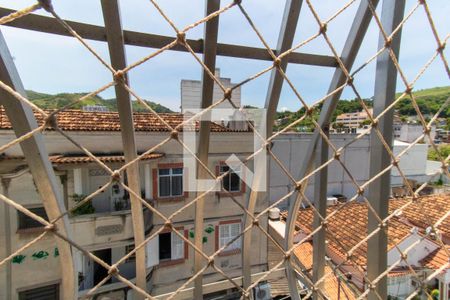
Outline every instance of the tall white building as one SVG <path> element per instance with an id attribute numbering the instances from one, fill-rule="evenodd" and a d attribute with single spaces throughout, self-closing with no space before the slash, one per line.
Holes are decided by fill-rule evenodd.
<path id="1" fill-rule="evenodd" d="M 187 80 L 183 79 L 181 82 L 181 110 L 190 109 L 200 109 L 201 104 L 202 88 L 202 80 Z M 234 87 L 237 83 L 232 83 L 230 78 L 224 78 L 220 77 L 220 69 L 215 69 L 215 76 L 220 79 L 220 81 L 225 88 L 230 88 Z M 239 87 L 233 90 L 231 100 L 237 107 L 241 107 L 241 87 Z M 222 90 L 216 82 L 214 85 L 213 100 L 213 104 L 223 99 L 224 95 Z M 216 108 L 232 108 L 231 104 L 227 100 L 221 104 Z"/>

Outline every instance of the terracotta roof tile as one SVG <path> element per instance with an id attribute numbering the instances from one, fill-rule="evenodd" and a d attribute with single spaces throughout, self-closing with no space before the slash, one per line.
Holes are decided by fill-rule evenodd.
<path id="1" fill-rule="evenodd" d="M 368 209 L 366 204 L 354 202 L 340 205 L 327 207 L 327 214 L 339 209 L 329 220 L 327 228 L 327 239 L 329 249 L 341 256 L 345 258 L 347 252 L 367 236 L 367 221 Z M 404 213 L 391 219 L 388 228 L 388 248 L 390 249 L 410 234 L 411 229 L 416 226 L 423 230 L 443 216 L 450 210 L 450 195 L 433 195 L 431 196 L 424 196 L 403 211 Z M 314 213 L 311 207 L 300 211 L 297 217 L 297 228 L 307 234 L 311 233 Z M 356 249 L 353 254 L 353 259 L 358 266 L 365 269 L 366 263 L 367 243 L 365 242 Z M 393 199 L 389 201 L 389 211 L 392 212 L 397 208 L 406 203 L 410 199 L 407 198 L 403 199 Z M 450 234 L 450 218 L 448 217 L 439 227 L 444 234 Z M 286 218 L 286 213 L 281 214 Z"/>
<path id="2" fill-rule="evenodd" d="M 62 130 L 69 131 L 120 131 L 120 124 L 118 112 L 92 112 L 79 110 L 67 109 L 56 114 L 56 118 L 58 125 Z M 148 112 L 133 112 L 135 131 L 154 131 L 159 132 L 170 131 L 170 129 L 153 114 Z M 161 118 L 173 128 L 184 121 L 184 115 L 180 113 L 160 113 Z M 11 125 L 6 115 L 3 106 L 0 106 L 0 129 L 12 129 Z M 235 132 L 240 130 L 232 130 L 226 127 L 216 123 L 212 123 L 211 128 L 211 132 Z M 35 112 L 36 120 L 40 126 L 44 122 L 41 113 Z M 199 123 L 196 121 L 196 130 L 199 130 Z M 51 112 L 49 109 L 47 112 Z"/>
<path id="3" fill-rule="evenodd" d="M 74 155 L 53 155 L 49 156 L 50 162 L 54 164 L 69 164 L 92 163 L 96 161 L 90 157 L 86 155 L 80 154 Z M 125 162 L 124 156 L 119 154 L 118 155 L 114 155 L 94 154 L 101 162 L 108 163 L 121 163 Z M 151 153 L 144 156 L 140 159 L 142 161 L 156 159 L 164 157 L 164 153 Z M 5 160 L 25 160 L 25 156 L 14 156 L 0 155 L 0 161 Z"/>
<path id="4" fill-rule="evenodd" d="M 329 276 L 325 279 L 322 292 L 331 300 L 336 300 L 357 299 L 352 291 L 348 286 L 345 280 L 340 281 L 337 276 L 334 274 Z M 313 265 L 313 246 L 311 242 L 306 242 L 297 246 L 294 251 L 294 254 L 303 266 L 311 273 Z M 324 272 L 325 275 L 333 273 L 333 269 L 328 265 L 326 264 Z"/>
<path id="5" fill-rule="evenodd" d="M 446 212 L 450 211 L 450 194 L 438 194 L 420 197 L 419 197 L 417 201 L 403 210 L 402 216 L 408 220 L 412 224 L 422 229 L 425 229 L 431 225 L 436 223 L 439 219 L 443 217 Z M 447 216 L 437 228 L 445 235 L 450 238 L 450 216 Z M 412 198 L 405 198 L 392 201 L 391 200 L 389 209 L 391 213 L 396 209 L 406 204 Z"/>
<path id="6" fill-rule="evenodd" d="M 80 156 L 72 156 L 57 155 L 53 156 L 50 156 L 50 161 L 55 164 L 69 164 L 88 163 L 95 162 L 95 160 L 88 156 L 78 155 Z M 125 157 L 122 155 L 107 155 L 109 156 L 95 155 L 101 162 L 108 163 L 121 163 L 125 162 Z M 141 158 L 142 161 L 147 160 L 157 159 L 162 157 L 165 155 L 161 153 L 151 153 L 146 155 Z"/>
<path id="7" fill-rule="evenodd" d="M 450 257 L 449 255 L 450 251 L 450 245 L 446 245 L 446 250 L 443 246 L 437 249 L 431 253 L 421 261 L 421 264 L 425 267 L 431 269 L 436 270 L 447 264 L 447 268 L 445 269 L 449 269 Z"/>

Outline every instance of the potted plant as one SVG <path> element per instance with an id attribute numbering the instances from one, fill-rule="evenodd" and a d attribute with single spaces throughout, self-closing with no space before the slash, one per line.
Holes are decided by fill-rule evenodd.
<path id="1" fill-rule="evenodd" d="M 80 215 L 91 214 L 95 213 L 95 209 L 92 205 L 91 201 L 89 200 L 81 205 L 75 208 L 75 209 L 71 211 L 71 215 L 74 216 Z M 84 195 L 74 194 L 73 193 L 72 198 L 74 201 L 76 206 L 86 198 L 86 196 Z"/>

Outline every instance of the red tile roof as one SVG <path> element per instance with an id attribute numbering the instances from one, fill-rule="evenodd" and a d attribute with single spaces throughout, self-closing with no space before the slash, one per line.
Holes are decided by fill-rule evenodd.
<path id="1" fill-rule="evenodd" d="M 87 155 L 78 154 L 76 155 L 55 155 L 49 156 L 50 162 L 54 164 L 70 164 L 91 163 L 96 161 Z M 123 155 L 114 155 L 94 154 L 101 162 L 106 163 L 122 163 L 126 161 Z M 151 153 L 144 156 L 140 159 L 142 161 L 156 159 L 163 157 L 165 155 L 162 153 Z M 23 160 L 26 158 L 23 156 L 11 156 L 1 155 L 0 160 Z"/>
<path id="2" fill-rule="evenodd" d="M 450 194 L 438 194 L 420 197 L 419 197 L 417 201 L 403 210 L 402 216 L 408 220 L 413 225 L 421 229 L 425 229 L 434 224 L 450 210 Z M 450 216 L 447 216 L 437 228 L 441 231 L 442 234 L 449 238 L 450 238 Z M 412 199 L 409 198 L 405 198 L 392 201 L 391 200 L 389 209 L 391 212 L 404 205 Z"/>
<path id="3" fill-rule="evenodd" d="M 327 230 L 327 239 L 329 249 L 345 259 L 346 253 L 366 237 L 367 233 L 367 223 L 368 209 L 366 204 L 354 202 L 352 203 L 342 204 L 327 207 L 327 215 L 332 212 L 338 210 L 328 221 Z M 416 226 L 423 231 L 427 227 L 435 222 L 450 210 L 450 195 L 433 195 L 420 197 L 417 203 L 414 203 L 404 210 L 403 214 L 396 216 L 389 221 L 388 232 L 388 248 L 390 249 L 409 235 L 412 228 Z M 310 208 L 300 210 L 297 217 L 297 228 L 307 234 L 311 233 L 314 211 Z M 367 242 L 363 242 L 353 253 L 353 260 L 361 267 L 365 269 L 366 264 Z M 389 209 L 390 213 L 411 199 L 406 198 L 404 199 L 393 199 L 389 201 Z M 444 234 L 450 233 L 450 217 L 447 217 L 439 228 Z M 285 216 L 288 214 L 284 213 L 281 215 Z"/>
<path id="4" fill-rule="evenodd" d="M 333 269 L 329 265 L 325 265 L 324 276 L 327 276 L 325 280 L 324 280 L 322 293 L 328 297 L 327 299 L 334 300 L 344 300 L 357 299 L 352 291 L 348 286 L 346 280 L 338 280 L 337 274 L 327 275 L 333 273 Z M 313 246 L 311 242 L 306 242 L 297 246 L 294 251 L 295 255 L 305 269 L 306 268 L 312 274 L 313 260 Z"/>
<path id="5" fill-rule="evenodd" d="M 56 118 L 58 125 L 62 130 L 69 131 L 119 131 L 121 130 L 118 112 L 92 112 L 79 110 L 67 109 L 56 114 Z M 154 131 L 159 132 L 170 131 L 170 129 L 153 114 L 148 112 L 133 112 L 135 131 Z M 161 118 L 173 128 L 180 124 L 184 121 L 184 115 L 180 113 L 160 113 Z M 3 106 L 0 106 L 0 129 L 13 129 L 6 115 Z M 216 123 L 212 123 L 211 128 L 211 132 L 235 132 L 240 130 L 232 130 L 226 127 Z M 43 125 L 43 118 L 40 113 L 35 112 L 36 119 L 39 125 Z M 196 130 L 199 130 L 199 122 L 196 122 Z M 52 111 L 45 111 L 49 113 Z"/>
<path id="6" fill-rule="evenodd" d="M 446 245 L 445 247 L 441 247 L 437 249 L 431 253 L 421 261 L 421 264 L 425 267 L 431 269 L 436 270 L 440 268 L 444 265 L 448 265 L 446 269 L 449 269 L 450 258 L 449 253 L 450 255 L 450 245 Z"/>
<path id="7" fill-rule="evenodd" d="M 84 155 L 77 156 L 73 156 L 55 155 L 49 157 L 50 161 L 55 164 L 71 164 L 88 163 L 95 162 L 95 160 L 88 156 L 82 156 Z M 96 155 L 96 156 L 101 162 L 108 163 L 113 163 L 117 162 L 120 163 L 125 162 L 125 157 L 122 155 L 110 155 L 106 156 Z M 140 160 L 149 160 L 161 158 L 165 155 L 161 153 L 151 153 L 143 156 Z"/>

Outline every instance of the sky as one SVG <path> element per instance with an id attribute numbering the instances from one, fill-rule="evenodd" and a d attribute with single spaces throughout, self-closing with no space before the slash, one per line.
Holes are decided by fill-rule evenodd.
<path id="1" fill-rule="evenodd" d="M 63 92 L 91 92 L 111 81 L 111 74 L 74 38 L 46 34 L 1 26 L 0 29 L 5 38 L 25 87 L 40 92 L 53 94 Z M 177 111 L 180 105 L 180 80 L 185 79 L 201 80 L 201 67 L 190 53 L 167 51 L 134 69 L 129 74 L 131 87 L 143 98 L 159 103 Z M 405 24 L 402 33 L 402 44 L 400 52 L 400 64 L 407 78 L 412 80 L 434 53 L 437 45 L 421 5 Z M 148 0 L 119 0 L 123 29 L 172 36 L 176 36 L 173 30 Z M 333 73 L 333 68 L 289 64 L 287 74 L 307 103 L 312 103 L 325 96 Z M 244 0 L 242 4 L 269 45 L 276 48 L 285 2 L 278 0 Z M 238 8 L 234 7 L 219 16 L 219 42 L 258 47 L 263 45 Z M 64 19 L 103 26 L 100 0 L 60 0 L 53 3 L 56 12 Z M 156 0 L 162 9 L 174 22 L 177 27 L 182 28 L 202 18 L 205 12 L 205 0 Z M 270 62 L 218 56 L 216 64 L 223 77 L 230 78 L 236 84 L 270 66 Z M 341 52 L 352 21 L 360 1 L 355 1 L 329 24 L 327 33 L 337 51 Z M 242 103 L 263 108 L 267 92 L 270 72 L 242 86 Z M 438 57 L 414 86 L 415 90 L 433 87 L 450 85 L 450 81 L 442 62 Z M 450 1 L 445 0 L 428 1 L 439 36 L 443 38 L 450 34 Z M 315 34 L 319 28 L 308 6 L 304 0 L 293 44 L 298 44 Z M 377 52 L 379 30 L 372 20 L 354 66 L 360 66 Z M 373 97 L 375 62 L 372 62 L 357 75 L 354 82 L 359 93 L 364 97 Z M 312 4 L 322 20 L 327 19 L 350 1 L 338 0 L 311 0 Z M 302 106 L 289 86 L 284 84 L 278 109 L 298 110 Z M 308 53 L 331 55 L 331 50 L 321 36 L 296 51 Z M 127 62 L 131 63 L 155 51 L 156 49 L 126 46 Z M 31 5 L 35 1 L 23 0 L 0 0 L 0 7 L 18 9 Z M 107 45 L 103 42 L 87 41 L 105 60 L 109 61 Z M 188 39 L 201 39 L 203 34 L 203 24 L 187 32 Z M 347 87 L 342 95 L 342 99 L 353 99 L 356 95 Z M 413 0 L 406 0 L 406 12 L 410 12 L 417 2 Z M 113 88 L 99 94 L 105 98 L 114 98 Z M 397 91 L 404 90 L 404 85 L 398 80 Z M 231 0 L 221 0 L 221 6 L 227 5 Z M 443 53 L 449 58 L 450 51 L 448 46 Z M 38 10 L 37 14 L 48 15 L 44 10 Z"/>

